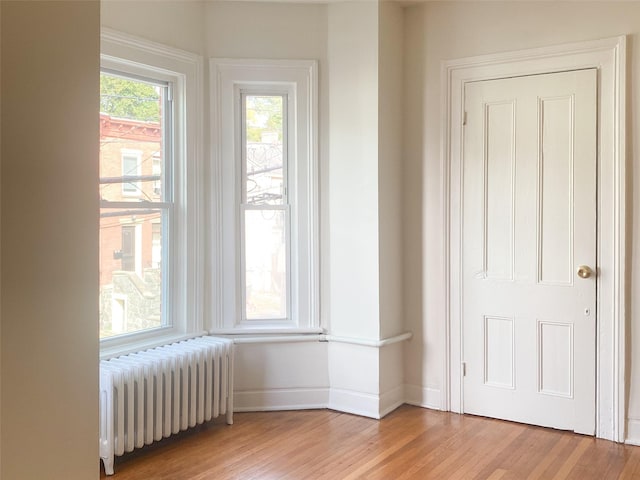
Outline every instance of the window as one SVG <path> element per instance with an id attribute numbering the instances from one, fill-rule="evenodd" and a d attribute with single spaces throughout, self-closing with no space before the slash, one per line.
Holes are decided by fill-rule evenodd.
<path id="1" fill-rule="evenodd" d="M 241 282 L 243 289 L 242 320 L 265 320 L 280 321 L 289 318 L 290 290 L 289 286 L 290 262 L 289 234 L 290 229 L 289 205 L 287 196 L 286 153 L 284 146 L 288 143 L 285 132 L 287 96 L 283 95 L 267 95 L 243 94 L 241 98 L 243 115 L 242 130 L 242 196 L 240 208 L 241 214 Z"/>
<path id="2" fill-rule="evenodd" d="M 100 335 L 103 353 L 116 354 L 130 348 L 141 348 L 154 343 L 162 343 L 202 331 L 201 309 L 198 302 L 201 290 L 196 260 L 200 243 L 195 234 L 199 210 L 198 157 L 199 120 L 198 77 L 201 61 L 200 57 L 103 29 L 100 84 L 100 310 Z"/>
<path id="3" fill-rule="evenodd" d="M 122 174 L 122 194 L 128 196 L 141 196 L 143 192 L 140 178 L 142 170 L 141 156 L 141 152 L 137 151 L 131 151 L 123 150 L 121 158 Z M 101 77 L 101 81 L 108 79 L 108 75 L 103 73 Z M 147 141 L 151 140 L 153 142 L 153 137 L 150 137 Z M 109 94 L 105 93 L 100 96 L 106 96 Z M 123 138 L 128 134 L 122 133 Z M 145 122 L 137 121 L 144 125 Z M 105 160 L 109 161 L 112 159 L 107 159 Z"/>
<path id="4" fill-rule="evenodd" d="M 121 266 L 121 271 L 135 271 L 136 260 L 135 235 L 135 226 L 129 225 L 122 225 L 121 228 L 122 238 L 120 254 Z"/>
<path id="5" fill-rule="evenodd" d="M 317 178 L 316 131 L 316 64 L 312 61 L 257 61 L 212 59 L 211 72 L 213 96 L 214 141 L 218 146 L 214 160 L 219 183 L 212 186 L 212 191 L 221 193 L 217 199 L 218 243 L 214 249 L 218 254 L 217 290 L 212 293 L 220 306 L 214 321 L 215 332 L 297 331 L 320 331 L 317 304 Z"/>
<path id="6" fill-rule="evenodd" d="M 115 255 L 101 255 L 100 270 L 100 305 L 114 304 L 113 299 L 126 303 L 127 307 L 100 311 L 100 331 L 103 338 L 171 326 L 172 319 L 167 315 L 164 293 L 170 281 L 169 272 L 161 267 L 170 261 L 172 252 L 168 247 L 169 235 L 165 235 L 165 245 L 160 247 L 160 262 L 152 263 L 153 244 L 151 232 L 153 224 L 159 224 L 166 233 L 173 220 L 173 187 L 168 180 L 174 164 L 172 150 L 168 147 L 173 143 L 174 129 L 171 119 L 173 107 L 169 94 L 172 83 L 152 77 L 153 71 L 145 77 L 111 69 L 103 69 L 100 78 L 101 133 L 100 172 L 101 222 L 100 227 L 101 251 L 116 247 Z M 153 154 L 160 151 L 160 172 L 153 174 Z M 153 184 L 164 179 L 164 186 L 157 195 Z"/>

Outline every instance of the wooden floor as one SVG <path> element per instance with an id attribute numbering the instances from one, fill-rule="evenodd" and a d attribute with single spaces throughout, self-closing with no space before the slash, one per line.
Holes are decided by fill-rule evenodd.
<path id="1" fill-rule="evenodd" d="M 446 413 L 407 406 L 403 406 L 380 421 L 327 410 L 235 414 L 233 427 L 217 422 L 205 425 L 116 459 L 114 480 L 291 479 L 382 479 L 389 480 L 412 479 L 488 479 L 492 480 L 573 479 L 579 480 L 630 479 L 640 480 L 640 447 L 632 447 L 565 432 L 483 418 Z"/>

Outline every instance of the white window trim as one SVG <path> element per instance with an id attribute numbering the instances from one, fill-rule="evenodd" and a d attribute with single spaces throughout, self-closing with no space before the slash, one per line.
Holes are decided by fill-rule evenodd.
<path id="1" fill-rule="evenodd" d="M 210 333 L 250 333 L 263 332 L 280 333 L 321 332 L 318 296 L 318 193 L 317 114 L 318 108 L 317 81 L 317 62 L 313 60 L 247 60 L 211 58 L 210 62 L 212 147 L 211 202 L 213 206 L 211 247 L 212 257 L 211 305 L 212 321 Z M 278 92 L 288 91 L 295 92 L 296 98 L 293 107 L 296 138 L 290 138 L 295 154 L 289 157 L 289 175 L 294 176 L 292 197 L 291 230 L 291 322 L 241 322 L 241 304 L 242 294 L 238 278 L 240 265 L 239 232 L 239 216 L 236 211 L 239 199 L 240 154 L 239 150 L 240 114 L 239 101 L 241 89 L 266 92 L 271 88 Z"/>
<path id="2" fill-rule="evenodd" d="M 173 201 L 175 206 L 173 215 L 171 255 L 173 262 L 165 267 L 170 270 L 171 288 L 163 290 L 172 326 L 101 340 L 101 358 L 106 358 L 202 334 L 203 330 L 203 266 L 200 260 L 203 256 L 203 243 L 200 236 L 201 232 L 203 203 L 202 174 L 202 82 L 203 60 L 200 56 L 109 29 L 103 28 L 101 32 L 101 67 L 136 75 L 153 73 L 153 77 L 173 83 L 175 87 L 173 94 L 175 135 L 173 139 L 174 177 Z"/>

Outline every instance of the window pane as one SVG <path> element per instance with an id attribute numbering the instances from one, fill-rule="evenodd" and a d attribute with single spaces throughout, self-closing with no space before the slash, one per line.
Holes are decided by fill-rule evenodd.
<path id="1" fill-rule="evenodd" d="M 163 211 L 158 209 L 122 209 L 102 208 L 100 219 L 100 338 L 159 327 L 162 325 L 162 254 Z"/>
<path id="2" fill-rule="evenodd" d="M 246 210 L 245 215 L 245 303 L 246 319 L 283 319 L 287 317 L 287 252 L 285 236 L 285 212 L 281 210 Z"/>
<path id="3" fill-rule="evenodd" d="M 100 95 L 100 191 L 102 200 L 113 201 L 158 201 L 163 200 L 162 182 L 164 170 L 162 161 L 163 149 L 163 130 L 165 122 L 163 107 L 167 86 L 154 84 L 134 79 L 127 79 L 101 72 Z"/>
<path id="4" fill-rule="evenodd" d="M 246 149 L 245 153 L 246 191 L 246 204 L 260 204 L 279 205 L 283 204 L 284 184 L 284 155 L 283 144 L 284 138 L 283 121 L 284 113 L 282 96 L 269 96 L 247 95 L 245 99 L 245 127 Z"/>

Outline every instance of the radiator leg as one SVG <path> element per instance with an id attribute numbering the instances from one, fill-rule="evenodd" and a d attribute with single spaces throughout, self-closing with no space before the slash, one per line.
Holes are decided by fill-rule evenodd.
<path id="1" fill-rule="evenodd" d="M 231 407 L 227 407 L 226 418 L 226 422 L 228 425 L 232 425 L 233 423 L 233 411 Z"/>
<path id="2" fill-rule="evenodd" d="M 102 458 L 105 470 L 106 475 L 110 475 L 109 476 L 114 474 L 114 457 L 113 455 L 107 458 Z"/>
<path id="3" fill-rule="evenodd" d="M 229 347 L 230 351 L 229 356 L 229 362 L 228 369 L 229 367 L 228 384 L 228 396 L 227 401 L 226 422 L 229 426 L 233 424 L 234 393 L 234 345 L 232 342 Z"/>

